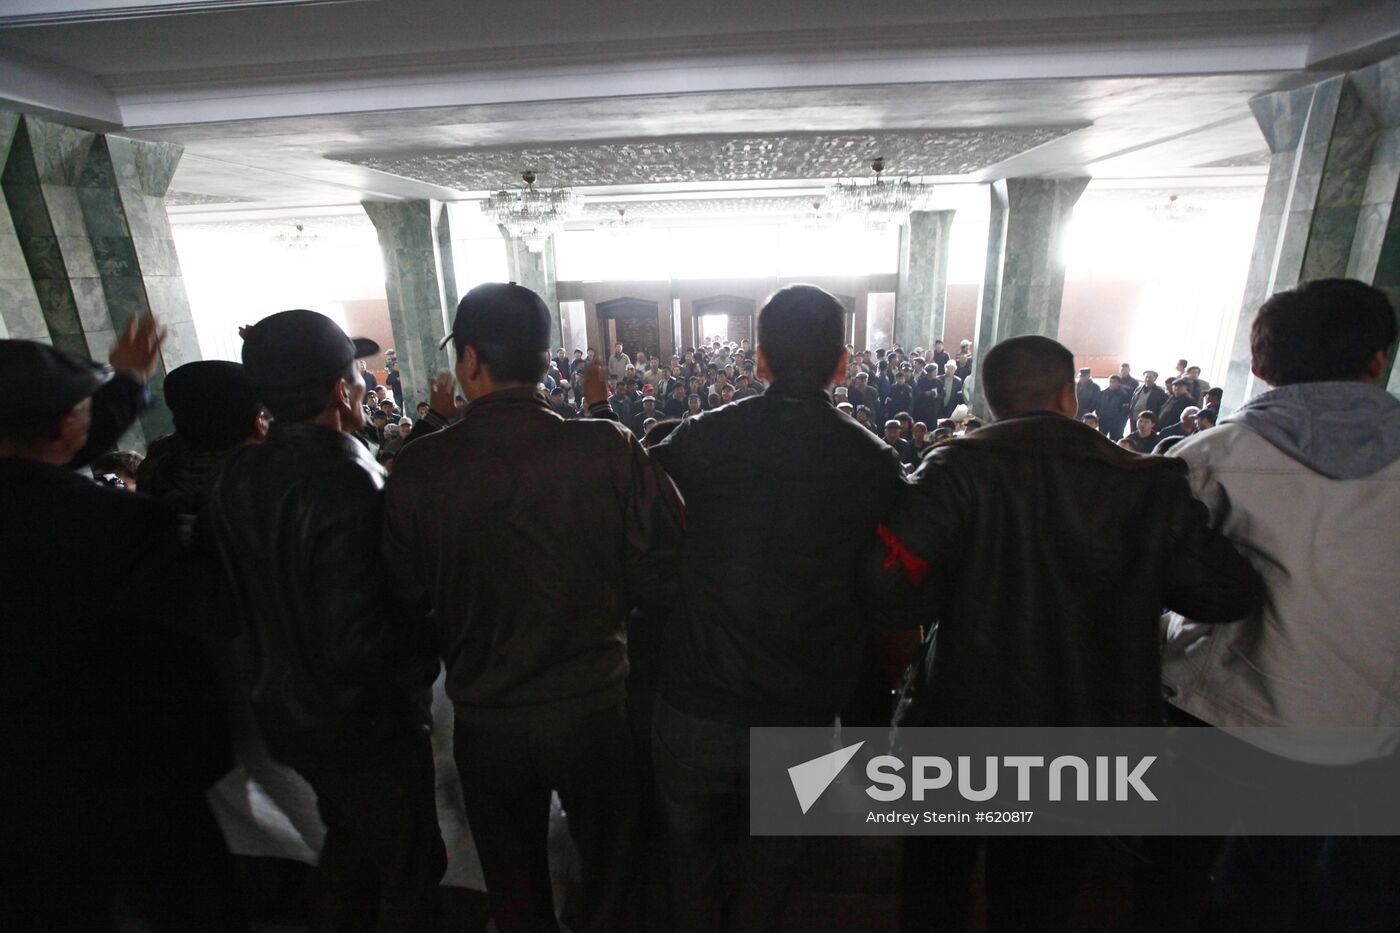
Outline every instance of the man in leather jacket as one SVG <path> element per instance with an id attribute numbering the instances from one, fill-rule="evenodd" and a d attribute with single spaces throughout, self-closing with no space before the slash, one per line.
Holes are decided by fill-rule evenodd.
<path id="1" fill-rule="evenodd" d="M 592 418 L 565 420 L 552 411 L 537 387 L 548 357 L 549 311 L 537 294 L 516 284 L 488 283 L 470 290 L 459 304 L 452 331 L 458 382 L 470 401 L 458 422 L 405 445 L 388 488 L 383 543 L 387 566 L 399 589 L 431 608 L 455 713 L 454 753 L 496 925 L 501 930 L 555 930 L 546 844 L 551 791 L 559 793 L 582 861 L 582 884 L 563 912 L 571 930 L 638 930 L 643 854 L 638 849 L 640 791 L 626 712 L 627 614 L 636 606 L 667 609 L 675 575 L 669 559 L 680 542 L 681 506 L 670 481 L 623 425 L 607 420 L 605 370 L 591 364 L 584 389 Z"/>
<path id="2" fill-rule="evenodd" d="M 903 485 L 903 469 L 895 452 L 871 432 L 835 409 L 825 391 L 847 368 L 841 302 L 813 285 L 793 285 L 775 293 L 758 315 L 759 367 L 771 384 L 764 394 L 689 418 L 652 451 L 687 499 L 688 526 L 679 579 L 687 597 L 668 620 L 663 640 L 653 724 L 653 759 L 672 844 L 672 928 L 676 930 L 771 929 L 778 927 L 800 847 L 798 838 L 748 836 L 744 786 L 748 776 L 748 729 L 760 725 L 817 726 L 830 723 L 856 692 L 862 669 L 873 653 L 872 629 L 856 595 L 856 564 L 852 558 Z M 730 926 L 725 926 L 718 858 L 725 840 L 743 845 L 745 876 L 730 900 Z"/>
<path id="3" fill-rule="evenodd" d="M 917 606 L 928 633 L 925 655 L 901 702 L 900 724 L 952 726 L 1149 726 L 1163 723 L 1157 623 L 1164 605 L 1206 622 L 1225 623 L 1245 617 L 1260 604 L 1262 584 L 1249 563 L 1209 523 L 1206 507 L 1192 497 L 1184 468 L 1165 458 L 1138 456 L 1074 420 L 1078 405 L 1071 351 L 1046 337 L 1030 336 L 1008 340 L 990 350 L 981 368 L 987 404 L 998 420 L 969 437 L 947 441 L 928 453 L 864 563 L 866 581 L 877 604 L 905 611 Z M 1084 843 L 1065 836 L 988 842 L 989 926 L 999 929 L 1059 930 L 1067 922 Z M 922 928 L 934 917 L 960 930 L 970 909 L 970 879 L 979 837 L 908 837 L 905 855 L 905 928 Z"/>
<path id="4" fill-rule="evenodd" d="M 438 914 L 438 885 L 447 864 L 435 807 L 435 780 L 429 740 L 429 689 L 439 668 L 427 621 L 397 605 L 385 576 L 364 570 L 378 559 L 385 473 L 353 435 L 363 424 L 363 387 L 352 361 L 378 351 L 372 341 L 351 341 L 330 319 L 309 310 L 273 314 L 247 330 L 242 355 L 247 376 L 275 420 L 264 443 L 242 447 L 229 456 L 212 490 L 206 514 L 243 623 L 253 711 L 271 754 L 303 775 L 315 791 L 327 830 L 319 865 L 320 895 L 313 907 L 314 929 L 364 929 L 377 910 L 379 930 L 432 930 Z"/>

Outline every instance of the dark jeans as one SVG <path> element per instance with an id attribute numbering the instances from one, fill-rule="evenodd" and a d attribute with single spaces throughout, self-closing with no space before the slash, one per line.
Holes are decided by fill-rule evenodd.
<path id="1" fill-rule="evenodd" d="M 434 768 L 429 737 L 424 733 L 405 738 L 371 761 L 343 769 L 305 769 L 300 771 L 315 791 L 326 834 L 315 879 L 312 909 L 313 931 L 431 931 L 438 927 L 440 915 L 439 884 L 446 868 L 446 855 L 437 820 Z"/>
<path id="2" fill-rule="evenodd" d="M 901 927 L 905 931 L 946 931 L 960 933 L 968 929 L 973 914 L 973 878 L 978 856 L 985 849 L 987 929 L 990 933 L 1005 931 L 1055 931 L 1068 929 L 1084 864 L 1094 840 L 1081 837 L 1045 837 L 911 836 L 904 839 Z"/>
<path id="3" fill-rule="evenodd" d="M 624 706 L 620 703 L 601 711 L 574 717 L 556 716 L 506 725 L 455 722 L 454 755 L 461 777 L 466 813 L 480 858 L 496 927 L 504 933 L 557 929 L 550 881 L 547 844 L 551 791 L 558 793 L 582 863 L 582 883 L 563 911 L 563 919 L 575 933 L 639 929 L 641 925 L 641 861 L 637 845 L 640 797 L 631 736 Z"/>
<path id="4" fill-rule="evenodd" d="M 749 728 L 707 720 L 680 712 L 658 697 L 653 713 L 653 762 L 659 795 L 666 818 L 671 856 L 670 877 L 673 930 L 713 932 L 726 929 L 773 930 L 779 926 L 788 899 L 801 847 L 800 837 L 749 836 Z M 726 893 L 720 868 L 724 847 L 735 844 L 739 846 L 743 869 L 735 890 Z"/>

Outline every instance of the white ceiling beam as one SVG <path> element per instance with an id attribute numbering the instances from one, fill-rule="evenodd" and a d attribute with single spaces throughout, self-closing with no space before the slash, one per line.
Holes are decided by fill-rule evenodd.
<path id="1" fill-rule="evenodd" d="M 0 0 L 0 27 L 27 27 L 134 19 L 181 14 L 213 12 L 264 6 L 307 5 L 329 3 L 360 2 L 362 0 Z"/>
<path id="2" fill-rule="evenodd" d="M 1400 3 L 1394 0 L 1379 2 L 1352 3 L 1339 5 L 1321 22 L 1314 33 L 1308 54 L 1308 68 L 1324 70 L 1351 70 L 1371 64 L 1400 49 Z"/>
<path id="3" fill-rule="evenodd" d="M 122 113 L 115 97 L 94 76 L 82 71 L 31 57 L 9 49 L 0 49 L 0 100 L 10 108 L 53 118 L 90 129 L 101 130 L 115 129 L 122 125 Z"/>

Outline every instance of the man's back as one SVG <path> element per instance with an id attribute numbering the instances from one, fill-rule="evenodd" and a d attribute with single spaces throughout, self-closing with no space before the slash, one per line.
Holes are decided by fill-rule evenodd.
<path id="1" fill-rule="evenodd" d="M 1276 424 L 1292 436 L 1275 438 L 1295 451 L 1289 454 L 1237 416 L 1175 448 L 1172 454 L 1190 465 L 1192 482 L 1224 534 L 1239 543 L 1263 578 L 1269 597 L 1259 613 L 1229 630 L 1209 630 L 1174 617 L 1164 658 L 1164 677 L 1174 692 L 1174 705 L 1217 725 L 1391 726 L 1388 748 L 1362 742 L 1333 748 L 1330 763 L 1349 763 L 1392 753 L 1400 740 L 1400 699 L 1395 692 L 1395 659 L 1400 656 L 1400 628 L 1393 623 L 1400 590 L 1393 559 L 1400 548 L 1400 404 L 1378 387 L 1335 383 L 1350 397 L 1332 406 L 1316 403 L 1318 385 L 1274 391 Z M 1312 750 L 1279 748 L 1278 753 L 1308 760 Z M 1303 390 L 1292 404 L 1286 398 L 1292 389 Z"/>
<path id="2" fill-rule="evenodd" d="M 367 571 L 378 551 L 384 473 L 358 441 L 330 427 L 275 422 L 265 443 L 242 448 L 230 456 L 215 483 L 208 507 L 209 528 L 235 591 L 240 614 L 246 622 L 253 669 L 252 704 L 272 752 L 294 768 L 336 765 L 367 755 L 426 722 L 426 692 L 413 702 L 414 687 L 424 692 L 436 672 L 428 641 L 398 609 L 381 575 Z"/>
<path id="3" fill-rule="evenodd" d="M 642 550 L 670 540 L 663 526 L 676 509 L 668 481 L 626 430 L 610 420 L 561 420 L 531 388 L 502 390 L 471 404 L 458 424 L 407 446 L 397 461 L 387 497 L 385 547 L 394 575 L 432 603 L 441 651 L 448 668 L 447 689 L 460 719 L 491 721 L 515 715 L 546 715 L 552 710 L 579 712 L 621 701 L 627 669 L 624 624 Z"/>
<path id="4" fill-rule="evenodd" d="M 927 564 L 928 625 L 936 624 L 922 685 L 904 721 L 911 725 L 1150 725 L 1161 721 L 1156 620 L 1163 605 L 1189 605 L 1210 621 L 1225 622 L 1249 611 L 1255 591 L 1252 573 L 1224 539 L 1209 532 L 1204 507 L 1192 499 L 1183 471 L 1171 461 L 1124 452 L 1090 428 L 1058 415 L 1033 415 L 994 423 L 968 438 L 941 444 L 929 454 L 890 520 L 887 554 Z M 883 602 L 908 601 L 908 594 L 890 596 L 890 580 L 905 581 L 907 570 L 875 571 Z"/>
<path id="5" fill-rule="evenodd" d="M 854 554 L 902 487 L 902 471 L 895 453 L 856 422 L 836 411 L 823 392 L 795 395 L 772 390 L 686 422 L 652 452 L 675 481 L 687 503 L 688 522 L 677 611 L 666 631 L 660 691 L 676 708 L 721 721 L 742 724 L 796 724 L 828 720 L 849 695 L 868 636 L 865 615 L 855 599 Z"/>

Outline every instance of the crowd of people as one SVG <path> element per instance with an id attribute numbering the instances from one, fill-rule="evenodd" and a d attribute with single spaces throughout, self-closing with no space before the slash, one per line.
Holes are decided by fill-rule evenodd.
<path id="1" fill-rule="evenodd" d="M 674 356 L 550 350 L 550 311 L 536 293 L 514 284 L 482 284 L 463 297 L 448 336 L 454 361 L 409 415 L 391 351 L 384 386 L 362 364 L 381 350 L 310 310 L 283 311 L 243 330 L 242 362 L 190 362 L 166 375 L 163 395 L 176 427 L 140 457 L 110 451 L 146 405 L 163 337 L 152 317 L 131 321 L 104 366 L 31 341 L 0 340 L 0 497 L 10 532 L 0 544 L 0 584 L 9 604 L 4 644 L 0 914 L 9 930 L 102 930 L 131 917 L 153 930 L 246 930 L 236 872 L 202 792 L 232 765 L 230 732 L 246 726 L 313 788 L 326 832 L 311 915 L 314 930 L 437 930 L 446 853 L 434 803 L 429 690 L 442 673 L 454 716 L 453 752 L 497 930 L 643 930 L 647 879 L 664 878 L 670 895 L 664 930 L 778 929 L 792 889 L 802 840 L 747 834 L 748 729 L 776 725 L 1297 725 L 1373 728 L 1314 761 L 1305 747 L 1266 750 L 1289 763 L 1364 770 L 1400 745 L 1395 515 L 1400 504 L 1400 403 L 1379 386 L 1396 342 L 1396 315 L 1382 292 L 1352 280 L 1316 280 L 1270 298 L 1250 332 L 1255 373 L 1272 388 L 1231 415 L 1186 359 L 1164 389 L 1126 364 L 1101 388 L 1055 340 L 1020 336 L 988 348 L 975 373 L 972 346 L 862 350 L 844 345 L 845 310 L 821 288 L 795 284 L 773 294 L 757 317 L 757 346 L 716 340 Z M 1135 929 L 1317 930 L 1344 916 L 1349 929 L 1391 929 L 1400 919 L 1397 845 L 1382 838 L 1271 839 L 1242 835 L 1183 846 L 1143 846 Z M 973 868 L 983 859 L 989 929 L 1067 929 L 1089 840 L 958 836 L 904 840 L 900 928 L 964 930 L 973 917 Z M 583 876 L 559 915 L 551 892 L 547 843 L 551 793 L 566 809 Z M 663 867 L 647 860 L 645 817 L 656 818 L 669 856 Z"/>

